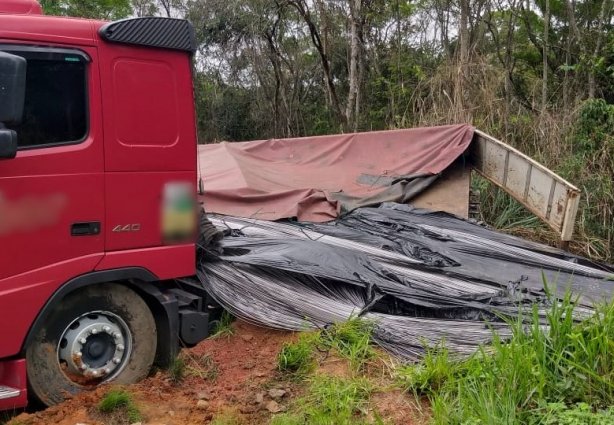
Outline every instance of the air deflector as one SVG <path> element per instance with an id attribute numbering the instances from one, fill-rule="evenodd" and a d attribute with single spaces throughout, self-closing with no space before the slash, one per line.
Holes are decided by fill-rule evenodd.
<path id="1" fill-rule="evenodd" d="M 105 40 L 111 42 L 130 44 L 151 47 L 185 51 L 194 53 L 196 49 L 195 33 L 193 27 L 189 21 L 180 19 L 157 17 L 146 17 L 142 18 L 125 19 L 109 23 L 101 27 L 99 31 L 100 36 Z"/>

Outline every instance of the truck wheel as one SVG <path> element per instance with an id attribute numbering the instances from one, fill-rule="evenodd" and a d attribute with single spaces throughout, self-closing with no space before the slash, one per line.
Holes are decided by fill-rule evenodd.
<path id="1" fill-rule="evenodd" d="M 31 393 L 47 406 L 59 403 L 67 397 L 110 381 L 125 384 L 134 383 L 147 376 L 155 359 L 157 339 L 155 322 L 151 312 L 142 298 L 129 288 L 119 284 L 110 283 L 88 287 L 70 294 L 59 303 L 26 349 L 27 372 Z"/>

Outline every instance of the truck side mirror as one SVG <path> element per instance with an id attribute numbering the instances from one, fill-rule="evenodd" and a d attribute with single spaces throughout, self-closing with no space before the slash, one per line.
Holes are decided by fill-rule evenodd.
<path id="1" fill-rule="evenodd" d="M 26 77 L 26 69 L 27 63 L 25 58 L 4 52 L 0 52 L 0 159 L 6 159 L 15 158 L 17 151 L 17 136 L 16 132 L 5 127 L 5 123 L 13 123 L 17 124 L 21 122 L 23 113 L 25 95 Z"/>
<path id="2" fill-rule="evenodd" d="M 0 123 L 20 123 L 22 118 L 25 97 L 26 75 L 26 69 L 27 63 L 25 58 L 4 52 L 0 52 Z"/>
<path id="3" fill-rule="evenodd" d="M 3 124 L 0 124 L 0 159 L 11 159 L 15 157 L 17 152 L 18 145 L 17 140 L 17 133 L 13 130 L 2 128 Z"/>

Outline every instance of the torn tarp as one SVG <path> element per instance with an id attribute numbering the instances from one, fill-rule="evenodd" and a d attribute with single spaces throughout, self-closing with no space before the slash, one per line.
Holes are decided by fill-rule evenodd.
<path id="1" fill-rule="evenodd" d="M 360 207 L 377 205 L 388 201 L 406 203 L 426 188 L 448 167 L 466 151 L 473 137 L 474 129 L 468 125 L 447 125 L 447 126 L 324 136 L 203 145 L 199 146 L 199 170 L 204 183 L 203 201 L 207 212 L 243 217 L 271 220 L 296 217 L 300 221 L 323 222 L 333 220 L 340 214 Z"/>
<path id="2" fill-rule="evenodd" d="M 413 360 L 421 354 L 425 343 L 434 344 L 442 340 L 455 352 L 470 352 L 491 338 L 493 328 L 504 334 L 507 330 L 501 317 L 514 317 L 527 306 L 537 305 L 542 316 L 552 299 L 544 292 L 543 279 L 547 280 L 556 296 L 561 297 L 568 288 L 580 297 L 577 313 L 583 316 L 590 314 L 594 302 L 611 299 L 614 289 L 614 282 L 608 280 L 614 272 L 612 267 L 595 263 L 553 248 L 501 234 L 448 214 L 430 212 L 396 204 L 386 204 L 379 208 L 361 208 L 333 222 L 321 224 L 288 222 L 273 222 L 221 216 L 211 216 L 212 223 L 225 231 L 226 237 L 217 243 L 203 248 L 200 253 L 199 278 L 208 291 L 226 308 L 239 317 L 262 325 L 295 330 L 326 326 L 358 314 L 376 322 L 375 340 L 388 350 L 407 360 Z"/>

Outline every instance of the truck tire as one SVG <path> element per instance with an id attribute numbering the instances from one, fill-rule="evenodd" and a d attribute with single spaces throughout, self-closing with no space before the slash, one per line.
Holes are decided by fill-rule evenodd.
<path id="1" fill-rule="evenodd" d="M 31 394 L 48 406 L 61 402 L 66 398 L 110 381 L 123 384 L 135 383 L 147 376 L 153 364 L 156 353 L 157 336 L 154 318 L 148 306 L 138 294 L 124 285 L 113 283 L 89 286 L 70 294 L 59 303 L 26 349 L 26 362 L 28 381 Z"/>

